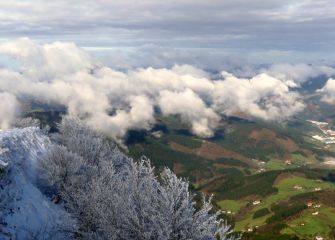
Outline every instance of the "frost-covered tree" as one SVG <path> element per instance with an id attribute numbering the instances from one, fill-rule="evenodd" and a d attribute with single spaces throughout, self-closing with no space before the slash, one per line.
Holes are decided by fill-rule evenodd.
<path id="1" fill-rule="evenodd" d="M 27 118 L 20 118 L 16 120 L 15 125 L 16 128 L 23 128 L 32 127 L 41 128 L 43 133 L 47 134 L 50 130 L 50 126 L 41 124 L 41 121 L 38 119 L 30 117 L 25 117 Z"/>
<path id="2" fill-rule="evenodd" d="M 32 127 L 36 127 L 39 128 L 41 124 L 39 120 L 34 118 L 28 117 L 26 118 L 21 118 L 16 120 L 15 127 L 20 128 Z"/>
<path id="3" fill-rule="evenodd" d="M 193 196 L 189 191 L 188 181 L 178 178 L 172 171 L 165 169 L 158 179 L 148 159 L 144 158 L 136 162 L 126 156 L 111 142 L 90 129 L 77 119 L 64 118 L 59 127 L 60 131 L 57 141 L 42 158 L 40 166 L 49 184 L 55 186 L 62 197 L 68 209 L 77 219 L 80 226 L 78 230 L 83 238 L 92 239 L 136 239 L 140 240 L 147 239 L 187 240 L 192 239 L 198 240 L 221 239 L 228 239 L 229 227 L 220 220 L 217 213 L 212 213 L 211 198 L 203 200 L 203 206 L 197 211 L 194 204 Z"/>
<path id="4" fill-rule="evenodd" d="M 43 161 L 40 162 L 40 167 L 44 170 L 43 172 L 44 176 L 48 183 L 52 185 L 57 186 L 58 191 L 62 193 L 63 197 L 70 201 L 75 195 L 76 190 L 80 189 L 85 182 L 83 178 L 84 176 L 80 170 L 84 165 L 83 158 L 74 153 L 68 151 L 66 147 L 58 145 L 53 145 L 49 150 L 43 157 Z"/>

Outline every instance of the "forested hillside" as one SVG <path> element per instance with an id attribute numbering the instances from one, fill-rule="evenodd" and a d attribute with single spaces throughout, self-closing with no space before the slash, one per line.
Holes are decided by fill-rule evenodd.
<path id="1" fill-rule="evenodd" d="M 200 239 L 228 239 L 229 227 L 219 218 L 218 213 L 213 213 L 210 196 L 204 197 L 200 208 L 195 208 L 193 196 L 189 191 L 188 182 L 179 178 L 167 168 L 157 177 L 149 160 L 144 158 L 137 162 L 124 155 L 113 142 L 96 133 L 78 120 L 65 118 L 59 126 L 59 132 L 48 137 L 43 131 L 35 127 L 16 129 L 0 132 L 0 159 L 2 164 L 1 177 L 1 212 L 0 239 Z M 24 125 L 30 125 L 28 120 Z"/>

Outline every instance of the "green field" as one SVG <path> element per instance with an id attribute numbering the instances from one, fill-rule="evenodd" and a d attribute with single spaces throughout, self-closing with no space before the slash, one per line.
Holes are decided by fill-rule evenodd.
<path id="1" fill-rule="evenodd" d="M 334 239 L 330 237 L 333 236 L 334 238 L 335 222 L 335 210 L 332 208 L 326 206 L 326 207 L 321 206 L 321 208 L 317 210 L 319 213 L 316 217 L 311 214 L 316 211 L 315 209 L 308 209 L 303 212 L 299 217 L 293 220 L 287 222 L 288 227 L 282 230 L 281 233 L 286 234 L 293 234 L 299 236 L 300 238 L 311 239 L 315 238 L 317 236 L 321 236 L 327 239 Z"/>
<path id="2" fill-rule="evenodd" d="M 335 190 L 335 184 L 316 181 L 317 180 L 308 179 L 301 177 L 294 176 L 285 179 L 281 181 L 277 184 L 273 186 L 278 189 L 278 193 L 269 196 L 262 199 L 260 204 L 255 207 L 251 210 L 246 218 L 241 221 L 237 222 L 235 229 L 240 231 L 252 227 L 264 225 L 266 223 L 266 219 L 271 216 L 270 212 L 268 216 L 257 219 L 252 219 L 255 212 L 263 208 L 271 209 L 271 206 L 285 200 L 287 200 L 291 197 L 301 194 L 315 191 L 315 188 L 321 188 L 322 190 L 329 189 Z M 302 189 L 295 189 L 294 186 L 302 187 Z"/>
<path id="3" fill-rule="evenodd" d="M 217 204 L 222 210 L 227 211 L 232 211 L 230 212 L 235 213 L 239 211 L 244 204 L 234 200 L 220 200 L 222 201 L 218 201 Z"/>
<path id="4" fill-rule="evenodd" d="M 201 191 L 210 194 L 214 194 L 214 207 L 224 211 L 236 230 L 240 231 L 254 228 L 254 232 L 245 233 L 243 238 L 248 240 L 297 239 L 314 239 L 317 233 L 326 238 L 334 230 L 335 220 L 335 196 L 333 205 L 326 201 L 319 210 L 319 215 L 315 216 L 310 215 L 314 209 L 305 209 L 307 201 L 324 201 L 323 192 L 335 195 L 335 178 L 327 176 L 335 170 L 330 167 L 325 167 L 321 162 L 324 157 L 335 155 L 335 148 L 324 149 L 324 144 L 311 139 L 311 134 L 318 130 L 304 120 L 315 116 L 306 114 L 284 124 L 262 122 L 239 119 L 227 119 L 221 122 L 214 137 L 210 139 L 202 139 L 192 134 L 178 116 L 163 117 L 157 115 L 157 122 L 152 131 L 131 131 L 125 141 L 127 148 L 127 153 L 135 159 L 139 159 L 143 155 L 149 157 L 154 167 L 159 171 L 166 167 L 173 169 L 179 176 L 189 179 L 192 192 L 199 195 Z M 201 148 L 204 140 L 218 147 L 207 151 L 217 151 L 220 146 L 222 152 L 231 152 L 225 157 L 219 157 L 213 160 L 191 153 Z M 37 117 L 54 127 L 60 118 L 56 113 L 39 111 L 28 112 L 27 116 Z M 171 148 L 171 143 L 176 143 L 191 150 L 191 152 L 178 151 Z M 261 200 L 261 204 L 255 206 L 251 203 L 257 199 Z M 320 192 L 314 192 L 315 188 L 321 188 Z M 154 132 L 160 132 L 159 136 L 155 136 Z M 295 185 L 302 189 L 294 189 Z M 291 164 L 285 163 L 289 159 Z M 326 114 L 329 109 L 321 114 Z M 303 221 L 305 226 L 300 226 Z"/>
<path id="5" fill-rule="evenodd" d="M 288 168 L 288 167 L 285 163 L 285 162 L 281 160 L 272 159 L 270 160 L 266 163 L 265 168 L 268 170 L 282 170 Z"/>
<path id="6" fill-rule="evenodd" d="M 335 184 L 319 180 L 330 171 L 318 169 L 321 165 L 314 155 L 308 153 L 315 152 L 318 157 L 328 152 L 313 149 L 320 146 L 304 141 L 305 137 L 285 127 L 274 127 L 260 123 L 248 123 L 236 122 L 225 125 L 223 129 L 229 128 L 230 130 L 209 140 L 229 150 L 240 154 L 251 160 L 255 159 L 256 167 L 252 168 L 248 164 L 236 159 L 219 159 L 213 161 L 194 155 L 173 150 L 168 145 L 172 142 L 191 149 L 197 149 L 201 147 L 203 140 L 190 134 L 182 123 L 172 117 L 166 119 L 162 118 L 160 124 L 165 125 L 166 130 L 158 140 L 149 135 L 144 136 L 144 141 L 129 146 L 130 154 L 136 158 L 143 154 L 151 158 L 155 167 L 166 166 L 173 168 L 179 163 L 179 175 L 191 180 L 193 188 L 198 191 L 203 191 L 215 194 L 215 206 L 223 211 L 234 223 L 234 230 L 239 231 L 246 231 L 251 228 L 254 232 L 246 233 L 247 239 L 268 239 L 286 239 L 290 239 L 295 236 L 302 239 L 314 239 L 316 233 L 326 236 L 332 231 L 331 225 L 333 220 L 332 214 L 325 218 L 325 211 L 335 211 L 333 207 L 325 206 L 318 216 L 311 217 L 310 209 L 305 209 L 308 199 L 315 198 L 315 189 L 335 191 Z M 253 130 L 261 131 L 266 128 L 270 128 L 264 133 L 276 134 L 277 140 L 272 141 L 269 137 L 262 141 L 249 138 Z M 286 141 L 287 137 L 291 138 L 297 146 L 301 146 L 298 150 L 290 151 L 288 146 L 280 145 L 280 141 Z M 251 203 L 256 199 L 260 199 L 261 203 L 255 206 Z M 257 166 L 262 160 L 266 163 Z M 259 172 L 262 167 L 266 172 Z M 305 226 L 298 225 L 303 221 Z M 288 164 L 286 159 L 290 159 L 290 164 Z M 280 176 L 284 176 L 282 180 Z"/>

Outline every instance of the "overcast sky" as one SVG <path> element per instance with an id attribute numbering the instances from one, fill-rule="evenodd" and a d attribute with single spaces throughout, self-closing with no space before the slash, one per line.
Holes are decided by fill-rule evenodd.
<path id="1" fill-rule="evenodd" d="M 118 0 L 0 0 L 0 110 L 0 128 L 7 128 L 12 126 L 20 112 L 20 101 L 28 97 L 41 102 L 53 102 L 66 106 L 70 115 L 78 117 L 86 116 L 88 124 L 118 139 L 123 138 L 129 129 L 149 129 L 155 121 L 154 109 L 158 106 L 164 115 L 179 114 L 194 134 L 206 137 L 213 136 L 222 114 L 232 115 L 238 112 L 247 113 L 250 117 L 266 120 L 286 120 L 302 111 L 305 105 L 296 89 L 307 80 L 323 75 L 330 78 L 325 87 L 317 91 L 324 96 L 322 100 L 331 104 L 335 103 L 335 26 L 335 0 Z M 115 111 L 115 115 L 108 114 Z"/>
<path id="2" fill-rule="evenodd" d="M 244 61 L 258 64 L 276 62 L 320 62 L 333 63 L 335 39 L 335 5 L 334 0 L 179 0 L 98 0 L 92 1 L 80 0 L 59 0 L 55 1 L 25 0 L 0 1 L 0 31 L 1 41 L 21 37 L 28 37 L 39 42 L 62 41 L 71 41 L 94 52 L 102 58 L 108 59 L 110 55 L 114 56 L 114 60 L 108 60 L 122 68 L 128 65 L 160 65 L 185 62 L 197 65 L 201 62 L 220 65 L 225 61 L 236 62 Z"/>

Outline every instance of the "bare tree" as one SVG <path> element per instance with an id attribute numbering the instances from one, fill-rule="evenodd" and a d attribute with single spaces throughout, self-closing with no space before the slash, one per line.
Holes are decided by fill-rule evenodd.
<path id="1" fill-rule="evenodd" d="M 64 147 L 56 144 L 42 157 L 41 168 L 45 173 L 45 177 L 51 185 L 55 185 L 70 211 L 78 220 L 82 237 L 90 239 L 136 239 L 141 240 L 146 239 L 189 240 L 187 239 L 203 240 L 220 238 L 221 239 L 228 239 L 229 227 L 218 218 L 218 213 L 212 213 L 211 198 L 203 200 L 203 207 L 197 211 L 193 201 L 193 196 L 189 191 L 189 185 L 187 181 L 179 178 L 169 169 L 163 171 L 159 181 L 149 160 L 144 158 L 136 162 L 122 154 L 115 145 L 90 129 L 78 120 L 65 118 L 59 126 L 60 132 L 58 138 L 59 144 L 64 144 Z"/>
<path id="2" fill-rule="evenodd" d="M 39 128 L 41 124 L 39 120 L 34 118 L 28 117 L 26 118 L 22 118 L 17 120 L 15 126 L 19 128 L 31 127 L 35 127 Z"/>
<path id="3" fill-rule="evenodd" d="M 16 128 L 21 128 L 32 127 L 41 128 L 42 132 L 46 134 L 48 134 L 50 130 L 50 126 L 48 125 L 42 125 L 40 120 L 35 118 L 29 117 L 25 117 L 27 118 L 21 118 L 16 120 L 15 125 Z"/>

